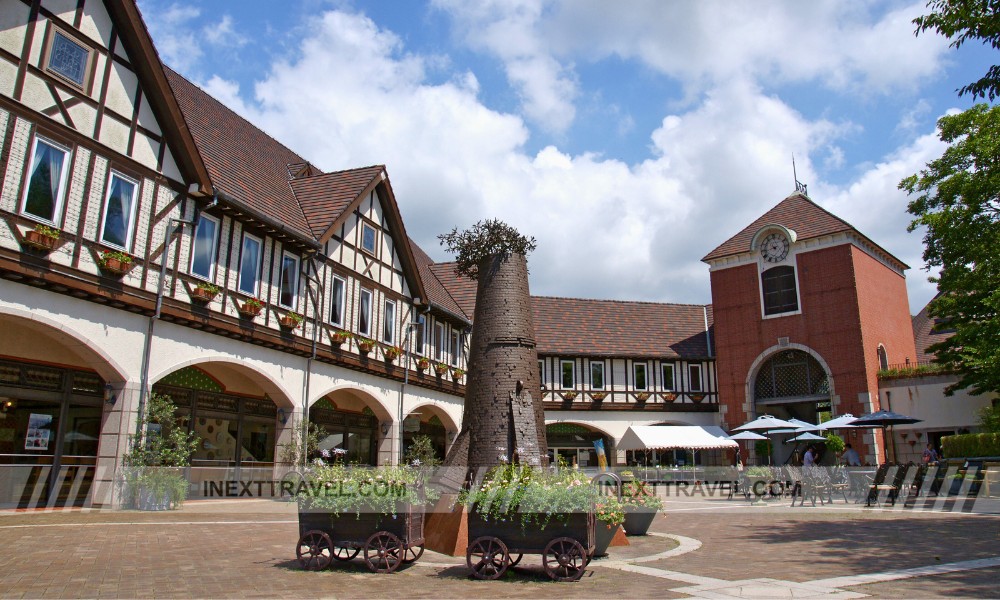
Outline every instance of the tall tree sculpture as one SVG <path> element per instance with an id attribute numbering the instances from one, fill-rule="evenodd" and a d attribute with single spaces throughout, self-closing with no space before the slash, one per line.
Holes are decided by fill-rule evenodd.
<path id="1" fill-rule="evenodd" d="M 548 461 L 542 402 L 535 402 L 540 390 L 526 255 L 535 248 L 535 240 L 522 235 L 514 228 L 498 220 L 479 221 L 471 229 L 439 235 L 442 244 L 456 256 L 456 269 L 459 274 L 477 280 L 477 296 L 469 360 L 462 430 L 447 457 L 444 466 L 465 467 L 472 471 L 515 460 L 528 464 L 543 466 Z"/>

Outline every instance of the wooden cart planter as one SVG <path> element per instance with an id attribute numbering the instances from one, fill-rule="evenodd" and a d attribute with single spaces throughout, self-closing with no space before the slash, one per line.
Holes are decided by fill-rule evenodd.
<path id="1" fill-rule="evenodd" d="M 543 529 L 534 523 L 543 522 L 534 519 L 526 526 L 522 526 L 522 515 L 518 514 L 506 521 L 486 520 L 474 509 L 469 511 L 468 524 L 468 537 L 467 564 L 476 579 L 499 579 L 509 568 L 518 564 L 524 554 L 541 554 L 543 567 L 547 575 L 555 581 L 576 581 L 581 577 L 595 550 L 595 516 L 593 512 L 552 515 Z"/>
<path id="2" fill-rule="evenodd" d="M 364 513 L 346 512 L 338 514 L 319 509 L 299 508 L 299 527 L 300 537 L 295 551 L 300 565 L 306 570 L 322 570 L 329 566 L 333 559 L 346 562 L 351 560 L 361 553 L 369 570 L 375 573 L 392 573 L 402 564 L 409 564 L 420 558 L 424 550 L 424 505 L 407 505 L 401 506 L 396 516 L 379 513 Z"/>

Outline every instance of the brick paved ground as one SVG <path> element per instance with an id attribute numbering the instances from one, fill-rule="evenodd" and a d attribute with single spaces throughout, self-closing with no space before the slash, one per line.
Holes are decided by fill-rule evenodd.
<path id="1" fill-rule="evenodd" d="M 842 504 L 829 508 L 750 507 L 737 501 L 706 499 L 670 499 L 666 516 L 655 523 L 654 530 L 700 541 L 699 549 L 660 560 L 634 563 L 642 573 L 622 571 L 624 562 L 671 549 L 676 543 L 664 537 L 633 538 L 633 547 L 613 551 L 610 561 L 596 561 L 580 583 L 554 583 L 547 580 L 540 568 L 540 557 L 527 556 L 515 575 L 497 583 L 470 580 L 463 560 L 427 553 L 418 563 L 392 575 L 370 575 L 358 561 L 319 573 L 301 571 L 293 561 L 297 529 L 293 505 L 266 501 L 188 503 L 183 510 L 168 513 L 100 512 L 0 513 L 0 595 L 4 597 L 409 597 L 577 597 L 682 598 L 690 595 L 673 591 L 697 583 L 765 578 L 804 582 L 1000 556 L 1000 516 L 868 510 Z M 853 592 L 881 597 L 1000 597 L 1000 563 L 991 567 L 842 588 Z"/>

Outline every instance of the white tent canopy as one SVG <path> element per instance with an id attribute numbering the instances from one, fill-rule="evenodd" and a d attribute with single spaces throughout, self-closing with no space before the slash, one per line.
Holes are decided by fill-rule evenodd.
<path id="1" fill-rule="evenodd" d="M 632 426 L 626 431 L 621 440 L 617 445 L 617 450 L 644 450 L 691 449 L 696 450 L 738 448 L 737 442 L 730 440 L 722 429 L 717 426 Z"/>

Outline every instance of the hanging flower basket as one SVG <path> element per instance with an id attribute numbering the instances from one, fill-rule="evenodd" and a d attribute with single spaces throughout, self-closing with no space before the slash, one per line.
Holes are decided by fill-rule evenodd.
<path id="1" fill-rule="evenodd" d="M 674 402 L 677 398 L 677 394 L 673 392 L 669 392 L 662 394 L 663 399 L 668 402 Z"/>
<path id="2" fill-rule="evenodd" d="M 207 283 L 200 283 L 190 291 L 191 300 L 205 303 L 210 302 L 216 297 L 220 290 L 217 286 Z"/>
<path id="3" fill-rule="evenodd" d="M 259 300 L 255 298 L 249 298 L 237 307 L 240 315 L 248 319 L 253 319 L 260 313 L 263 307 L 263 303 Z"/>
<path id="4" fill-rule="evenodd" d="M 331 340 L 331 344 L 337 347 L 339 347 L 350 340 L 352 336 L 349 332 L 344 331 L 340 330 L 335 330 L 330 334 Z"/>
<path id="5" fill-rule="evenodd" d="M 444 376 L 449 370 L 448 365 L 441 363 L 437 363 L 434 368 L 438 376 Z"/>
<path id="6" fill-rule="evenodd" d="M 402 348 L 395 346 L 388 346 L 383 349 L 383 354 L 386 360 L 390 362 L 397 360 L 402 353 Z"/>
<path id="7" fill-rule="evenodd" d="M 650 393 L 646 392 L 640 392 L 636 394 L 636 398 L 638 402 L 646 402 L 650 397 Z"/>
<path id="8" fill-rule="evenodd" d="M 451 374 L 453 379 L 456 380 L 460 379 L 465 373 L 466 372 L 462 369 L 458 368 L 455 368 L 451 369 Z"/>
<path id="9" fill-rule="evenodd" d="M 694 403 L 700 403 L 704 400 L 705 396 L 705 394 L 693 394 L 690 396 Z"/>
<path id="10" fill-rule="evenodd" d="M 428 369 L 430 365 L 430 361 L 425 358 L 419 358 L 416 363 L 416 368 L 421 372 L 422 372 Z"/>
<path id="11" fill-rule="evenodd" d="M 98 258 L 98 264 L 103 273 L 119 276 L 123 275 L 131 268 L 133 260 L 131 256 L 121 251 L 103 251 Z"/>
<path id="12" fill-rule="evenodd" d="M 594 401 L 599 402 L 603 401 L 607 396 L 607 392 L 592 392 L 591 397 Z"/>
<path id="13" fill-rule="evenodd" d="M 282 327 L 291 330 L 293 330 L 299 326 L 303 321 L 303 317 L 297 313 L 293 312 L 289 312 L 280 318 L 279 322 Z"/>
<path id="14" fill-rule="evenodd" d="M 42 225 L 38 225 L 32 230 L 26 232 L 23 242 L 23 245 L 48 253 L 54 249 L 58 242 L 60 237 L 58 230 Z"/>
<path id="15" fill-rule="evenodd" d="M 367 338 L 357 337 L 357 343 L 360 353 L 367 355 L 374 349 L 375 343 L 373 340 Z"/>
<path id="16" fill-rule="evenodd" d="M 567 392 L 563 392 L 561 395 L 562 398 L 567 401 L 573 401 L 578 396 L 578 392 L 574 391 L 569 391 Z"/>

